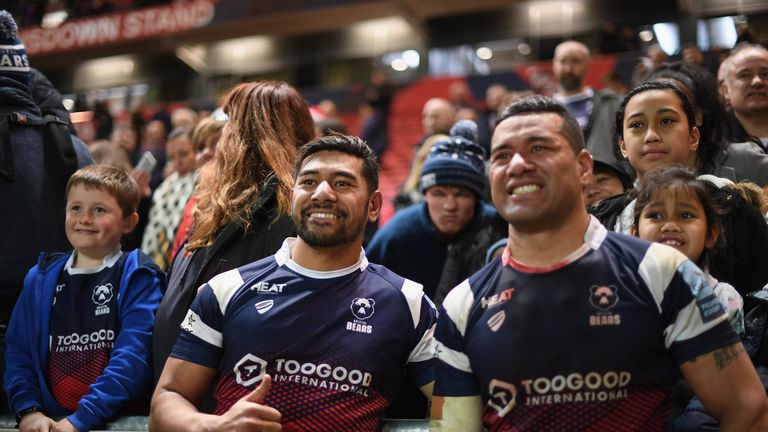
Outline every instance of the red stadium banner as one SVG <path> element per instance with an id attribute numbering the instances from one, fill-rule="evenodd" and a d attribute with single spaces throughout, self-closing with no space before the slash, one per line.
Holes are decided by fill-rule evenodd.
<path id="1" fill-rule="evenodd" d="M 196 0 L 192 1 L 176 2 L 168 5 L 143 8 L 127 12 L 103 15 L 66 21 L 58 28 L 46 29 L 37 27 L 20 29 L 20 38 L 25 45 L 28 55 L 57 53 L 91 47 L 101 46 L 159 36 L 179 33 L 206 26 L 213 20 L 215 13 L 215 0 Z"/>

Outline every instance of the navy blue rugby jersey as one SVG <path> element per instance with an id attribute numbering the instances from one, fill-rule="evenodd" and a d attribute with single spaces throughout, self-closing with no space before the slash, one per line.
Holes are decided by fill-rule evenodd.
<path id="1" fill-rule="evenodd" d="M 360 261 L 350 268 L 327 272 L 318 272 L 303 268 L 289 258 L 294 239 L 287 239 L 275 255 L 214 277 L 199 292 L 181 326 L 182 331 L 171 356 L 219 370 L 215 388 L 216 414 L 223 414 L 238 400 L 256 388 L 266 372 L 273 377 L 272 388 L 264 403 L 282 412 L 283 430 L 344 431 L 369 431 L 378 428 L 381 415 L 395 396 L 404 374 L 419 386 L 434 381 L 434 331 L 437 313 L 433 304 L 423 293 L 421 285 L 397 275 L 382 266 L 369 263 L 361 250 Z"/>
<path id="2" fill-rule="evenodd" d="M 481 395 L 483 402 L 483 424 L 489 431 L 566 430 L 664 430 L 671 384 L 680 377 L 679 365 L 698 356 L 739 341 L 703 272 L 674 248 L 607 231 L 596 219 L 591 218 L 584 245 L 561 263 L 543 269 L 524 266 L 505 253 L 451 291 L 444 301 L 436 332 L 438 359 L 435 395 L 458 397 Z"/>
<path id="3" fill-rule="evenodd" d="M 102 265 L 96 269 L 85 270 L 73 268 L 75 253 L 70 256 L 58 278 L 51 308 L 49 344 L 48 378 L 51 392 L 61 406 L 71 411 L 75 411 L 81 398 L 90 392 L 89 388 L 103 373 L 109 362 L 115 339 L 119 331 L 119 322 L 117 300 L 123 266 L 127 255 L 119 251 L 104 258 Z"/>

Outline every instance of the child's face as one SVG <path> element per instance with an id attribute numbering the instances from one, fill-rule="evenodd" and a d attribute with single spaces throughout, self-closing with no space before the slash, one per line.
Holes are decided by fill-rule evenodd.
<path id="1" fill-rule="evenodd" d="M 697 128 L 690 129 L 681 101 L 673 91 L 661 90 L 650 90 L 636 95 L 626 104 L 623 126 L 623 136 L 619 141 L 622 153 L 628 159 L 642 181 L 644 174 L 654 169 L 677 163 L 691 166 L 695 160 L 695 152 L 698 146 L 699 132 Z"/>
<path id="2" fill-rule="evenodd" d="M 116 249 L 123 235 L 131 231 L 135 225 L 135 219 L 130 215 L 124 218 L 123 213 L 114 196 L 100 189 L 87 189 L 81 185 L 76 185 L 70 189 L 67 199 L 65 229 L 68 240 L 78 253 L 94 260 L 99 260 Z"/>
<path id="3" fill-rule="evenodd" d="M 624 189 L 623 185 L 619 177 L 615 174 L 609 171 L 594 171 L 592 177 L 590 184 L 585 190 L 585 204 L 588 206 L 594 205 L 607 198 L 623 193 Z"/>
<path id="4" fill-rule="evenodd" d="M 666 244 L 673 247 L 683 253 L 693 262 L 697 262 L 705 250 L 713 247 L 716 240 L 717 232 L 711 232 L 708 236 L 708 224 L 704 210 L 698 198 L 691 192 L 679 187 L 657 193 L 650 202 L 643 210 L 637 223 L 637 233 L 639 237 L 650 241 Z"/>
<path id="5" fill-rule="evenodd" d="M 181 176 L 185 175 L 193 171 L 196 166 L 196 155 L 191 140 L 186 136 L 181 136 L 171 141 L 167 145 L 167 152 L 168 158 L 172 165 L 174 170 Z"/>

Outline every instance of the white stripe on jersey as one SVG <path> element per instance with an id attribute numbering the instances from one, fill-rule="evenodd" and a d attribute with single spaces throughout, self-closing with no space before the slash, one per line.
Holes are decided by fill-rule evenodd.
<path id="1" fill-rule="evenodd" d="M 669 348 L 674 342 L 687 340 L 697 336 L 728 319 L 727 313 L 706 322 L 702 321 L 702 313 L 694 294 L 694 299 L 678 312 L 674 322 L 664 329 L 665 341 L 666 348 Z M 690 261 L 681 267 L 684 279 L 690 286 L 693 293 L 698 293 L 704 290 L 711 292 L 715 300 L 713 287 L 702 271 Z"/>
<path id="2" fill-rule="evenodd" d="M 646 252 L 638 268 L 638 273 L 647 286 L 654 299 L 657 306 L 657 310 L 661 313 L 661 304 L 663 300 L 665 291 L 676 273 L 677 269 L 687 258 L 684 254 L 669 246 L 657 243 L 652 243 Z"/>
<path id="3" fill-rule="evenodd" d="M 234 293 L 245 283 L 237 269 L 233 269 L 215 276 L 207 283 L 212 289 L 217 299 L 222 315 L 225 315 L 225 310 L 230 299 Z"/>
<path id="4" fill-rule="evenodd" d="M 437 344 L 434 334 L 436 326 L 436 324 L 434 324 L 423 334 L 421 339 L 414 349 L 411 351 L 407 362 L 417 362 L 429 360 L 435 357 Z"/>
<path id="5" fill-rule="evenodd" d="M 443 362 L 455 368 L 468 373 L 473 373 L 467 354 L 448 348 L 439 341 L 436 341 L 437 358 Z"/>
<path id="6" fill-rule="evenodd" d="M 408 304 L 413 322 L 414 328 L 417 328 L 420 321 L 421 306 L 423 295 L 423 286 L 420 284 L 405 278 L 401 291 L 406 299 Z"/>
<path id="7" fill-rule="evenodd" d="M 474 297 L 468 279 L 467 279 L 451 290 L 443 302 L 443 306 L 449 318 L 453 323 L 463 338 L 465 335 L 469 311 L 474 302 Z"/>
<path id="8" fill-rule="evenodd" d="M 191 310 L 188 310 L 187 314 L 181 325 L 182 329 L 186 330 L 197 337 L 214 346 L 221 348 L 223 339 L 221 333 L 213 329 L 203 322 L 201 318 L 196 313 Z"/>

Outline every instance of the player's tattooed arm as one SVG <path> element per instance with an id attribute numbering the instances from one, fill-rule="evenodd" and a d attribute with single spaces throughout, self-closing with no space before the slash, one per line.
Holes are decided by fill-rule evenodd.
<path id="1" fill-rule="evenodd" d="M 691 364 L 706 357 L 710 357 L 714 358 L 716 369 L 721 370 L 736 359 L 741 352 L 745 352 L 741 344 L 736 344 L 724 347 L 703 355 L 702 356 L 698 356 L 691 360 Z"/>
<path id="2" fill-rule="evenodd" d="M 752 364 L 741 343 L 737 343 L 711 351 L 681 365 L 681 370 L 694 392 L 701 400 L 708 412 L 718 420 L 722 431 L 739 431 L 768 430 L 768 400 L 763 386 Z"/>

